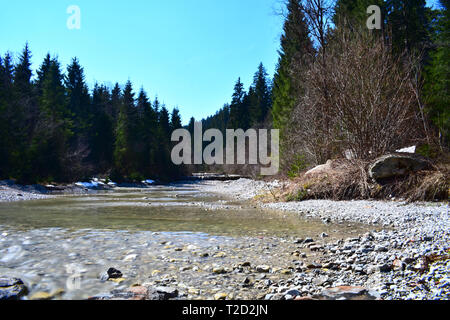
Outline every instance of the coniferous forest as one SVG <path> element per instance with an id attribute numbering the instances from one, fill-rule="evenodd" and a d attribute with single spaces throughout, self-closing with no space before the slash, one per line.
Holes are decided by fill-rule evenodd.
<path id="1" fill-rule="evenodd" d="M 167 179 L 181 174 L 180 169 L 172 165 L 170 159 L 171 142 L 170 137 L 173 130 L 181 127 L 181 120 L 178 108 L 170 111 L 155 98 L 152 102 L 143 88 L 136 92 L 129 80 L 122 88 L 117 82 L 112 89 L 96 83 L 93 89 L 89 90 L 85 81 L 84 70 L 75 57 L 65 71 L 56 58 L 48 54 L 33 77 L 33 72 L 30 68 L 31 52 L 27 44 L 14 63 L 11 53 L 7 53 L 2 57 L 0 67 L 0 116 L 2 120 L 0 139 L 0 178 L 15 178 L 24 183 L 45 182 L 55 181 L 66 182 L 89 177 L 95 174 L 105 174 L 116 180 L 141 180 L 145 177 L 153 177 Z"/>
<path id="2" fill-rule="evenodd" d="M 340 157 L 347 151 L 357 158 L 370 158 L 412 144 L 419 146 L 419 151 L 430 157 L 437 157 L 448 150 L 450 138 L 449 91 L 449 30 L 448 1 L 441 0 L 439 9 L 428 8 L 424 0 L 313 0 L 288 0 L 283 14 L 285 19 L 279 51 L 279 59 L 274 78 L 270 79 L 262 62 L 257 68 L 253 82 L 247 89 L 239 77 L 229 101 L 214 115 L 203 120 L 203 129 L 217 128 L 223 131 L 228 128 L 278 128 L 281 133 L 281 160 L 284 173 L 309 165 L 324 163 L 328 159 Z M 185 168 L 173 165 L 170 159 L 172 130 L 183 127 L 178 108 L 169 111 L 157 98 L 151 99 L 143 89 L 134 88 L 130 80 L 123 87 L 117 83 L 111 88 L 99 83 L 88 89 L 81 63 L 75 57 L 67 67 L 61 65 L 57 58 L 48 54 L 36 70 L 31 69 L 32 48 L 25 46 L 20 54 L 3 52 L 0 58 L 0 179 L 14 178 L 23 183 L 50 182 L 68 182 L 103 174 L 117 181 L 149 178 L 168 179 L 186 174 Z M 375 3 L 382 11 L 382 29 L 369 30 L 366 26 L 367 17 L 366 8 Z M 194 121 L 192 117 L 187 128 L 192 129 Z"/>

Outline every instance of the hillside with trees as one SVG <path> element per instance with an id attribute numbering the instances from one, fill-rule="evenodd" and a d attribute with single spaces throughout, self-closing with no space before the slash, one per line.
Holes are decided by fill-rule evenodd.
<path id="1" fill-rule="evenodd" d="M 225 133 L 225 129 L 274 128 L 280 130 L 281 175 L 295 177 L 303 171 L 332 159 L 349 158 L 354 160 L 369 161 L 384 154 L 412 145 L 417 146 L 417 152 L 438 162 L 448 158 L 449 137 L 449 30 L 448 1 L 441 1 L 437 9 L 427 8 L 425 0 L 286 0 L 283 12 L 284 24 L 280 41 L 279 58 L 272 80 L 263 64 L 259 63 L 249 88 L 239 78 L 229 87 L 233 89 L 229 100 L 214 115 L 202 120 L 204 130 L 215 127 Z M 143 89 L 136 91 L 129 80 L 123 87 L 117 84 L 112 88 L 97 84 L 90 91 L 85 82 L 83 68 L 75 57 L 65 71 L 56 58 L 47 55 L 35 75 L 30 68 L 31 50 L 26 46 L 16 62 L 10 53 L 2 54 L 0 63 L 0 178 L 15 178 L 22 182 L 71 181 L 101 173 L 117 180 L 138 180 L 143 177 L 166 178 L 176 177 L 185 173 L 186 167 L 173 166 L 170 160 L 170 132 L 182 126 L 178 109 L 170 111 L 155 98 L 152 102 Z M 214 170 L 255 175 L 256 170 L 243 166 L 194 166 L 189 170 Z M 366 24 L 369 15 L 366 10 L 369 5 L 378 5 L 381 10 L 381 29 L 370 30 Z M 195 119 L 191 118 L 187 127 L 192 133 Z"/>

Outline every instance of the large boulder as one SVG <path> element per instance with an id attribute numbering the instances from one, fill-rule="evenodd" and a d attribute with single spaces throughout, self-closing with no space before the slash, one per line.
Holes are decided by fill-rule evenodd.
<path id="1" fill-rule="evenodd" d="M 417 155 L 405 153 L 395 153 L 381 156 L 373 162 L 369 167 L 369 175 L 372 179 L 377 180 L 387 179 L 395 177 L 405 176 L 412 172 L 429 169 L 431 167 L 431 163 L 426 159 Z"/>

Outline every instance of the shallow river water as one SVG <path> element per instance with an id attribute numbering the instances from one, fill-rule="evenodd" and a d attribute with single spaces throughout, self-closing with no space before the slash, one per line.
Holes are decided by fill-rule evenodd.
<path id="1" fill-rule="evenodd" d="M 321 221 L 307 220 L 297 215 L 259 209 L 248 203 L 241 203 L 212 194 L 203 194 L 194 183 L 169 186 L 157 186 L 146 189 L 117 189 L 113 191 L 74 196 L 70 195 L 49 199 L 9 203 L 0 203 L 0 276 L 13 276 L 21 278 L 30 290 L 30 296 L 38 292 L 57 293 L 54 299 L 84 299 L 96 295 L 107 294 L 113 290 L 122 290 L 136 284 L 169 285 L 178 288 L 181 298 L 194 299 L 210 299 L 218 292 L 225 292 L 229 298 L 256 299 L 264 293 L 264 285 L 258 285 L 258 278 L 278 280 L 294 269 L 296 257 L 291 254 L 298 248 L 293 239 L 310 237 L 317 238 L 323 232 L 327 233 L 330 241 L 350 237 L 367 231 L 367 227 L 359 225 L 347 225 L 325 224 Z M 119 269 L 124 274 L 122 282 L 100 281 L 100 274 L 111 267 Z M 254 267 L 261 264 L 268 265 L 272 271 L 266 276 L 259 276 Z M 256 281 L 255 287 L 241 284 Z"/>

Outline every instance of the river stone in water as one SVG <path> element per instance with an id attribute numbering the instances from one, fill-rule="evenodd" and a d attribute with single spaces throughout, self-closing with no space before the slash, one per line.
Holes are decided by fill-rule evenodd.
<path id="1" fill-rule="evenodd" d="M 28 290 L 21 279 L 15 278 L 4 277 L 0 277 L 0 300 L 19 300 L 20 298 L 28 293 Z"/>

